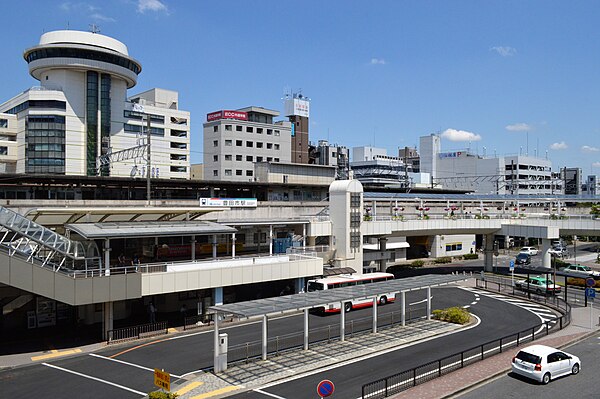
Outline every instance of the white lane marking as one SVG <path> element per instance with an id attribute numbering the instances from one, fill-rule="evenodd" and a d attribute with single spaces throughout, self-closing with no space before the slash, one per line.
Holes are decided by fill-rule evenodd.
<path id="1" fill-rule="evenodd" d="M 285 398 L 268 392 L 263 391 L 260 389 L 253 389 L 253 391 L 260 393 L 264 395 L 272 397 L 278 399 L 287 399 Z"/>
<path id="2" fill-rule="evenodd" d="M 472 305 L 465 305 L 463 306 L 462 307 L 462 308 L 467 309 Z"/>
<path id="3" fill-rule="evenodd" d="M 95 377 L 84 374 L 74 371 L 57 366 L 46 363 L 42 363 L 42 365 L 62 371 L 86 378 L 109 385 L 125 390 L 138 394 L 142 397 L 146 397 L 148 393 L 138 391 L 118 384 Z"/>
<path id="4" fill-rule="evenodd" d="M 129 366 L 134 367 L 148 371 L 153 372 L 154 372 L 154 369 L 132 363 L 117 359 L 111 358 L 96 354 L 92 353 L 88 355 L 98 358 L 123 364 Z M 177 378 L 181 378 L 181 376 L 177 375 L 171 373 L 170 375 Z"/>
<path id="5" fill-rule="evenodd" d="M 412 303 L 409 303 L 409 306 L 411 306 L 421 303 L 427 302 L 427 298 L 425 299 L 423 299 L 423 300 Z M 433 295 L 432 294 L 431 299 L 433 299 Z"/>
<path id="6" fill-rule="evenodd" d="M 194 374 L 200 372 L 204 372 L 204 370 L 202 369 L 198 369 L 200 370 L 195 370 L 184 374 L 180 377 L 178 377 L 182 379 L 192 374 Z"/>
<path id="7" fill-rule="evenodd" d="M 471 305 L 475 305 L 479 302 L 475 301 L 470 304 Z"/>

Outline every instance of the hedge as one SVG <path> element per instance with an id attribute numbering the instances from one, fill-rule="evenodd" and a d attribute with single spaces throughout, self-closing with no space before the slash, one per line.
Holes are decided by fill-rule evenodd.
<path id="1" fill-rule="evenodd" d="M 421 267 L 426 263 L 422 260 L 416 260 L 411 263 L 412 268 L 413 267 Z"/>
<path id="2" fill-rule="evenodd" d="M 463 259 L 466 260 L 468 260 L 479 259 L 479 255 L 475 253 L 471 254 L 467 254 L 463 255 Z"/>
<path id="3" fill-rule="evenodd" d="M 433 311 L 433 317 L 438 320 L 445 321 L 458 324 L 467 324 L 470 320 L 470 313 L 466 309 L 459 307 L 452 307 L 441 310 L 437 309 Z"/>
<path id="4" fill-rule="evenodd" d="M 434 263 L 439 264 L 451 263 L 452 259 L 451 257 L 439 257 L 434 259 Z"/>

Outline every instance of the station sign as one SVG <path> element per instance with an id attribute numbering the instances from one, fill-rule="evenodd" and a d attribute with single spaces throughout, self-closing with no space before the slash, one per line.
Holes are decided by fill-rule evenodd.
<path id="1" fill-rule="evenodd" d="M 170 392 L 170 374 L 161 370 L 157 369 L 154 369 L 154 385 L 165 390 Z"/>
<path id="2" fill-rule="evenodd" d="M 258 202 L 256 198 L 200 198 L 200 206 L 213 207 L 249 207 L 256 208 Z"/>

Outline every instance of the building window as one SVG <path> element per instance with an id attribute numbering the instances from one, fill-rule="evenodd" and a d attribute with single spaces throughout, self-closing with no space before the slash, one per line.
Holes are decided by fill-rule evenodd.
<path id="1" fill-rule="evenodd" d="M 251 170 L 246 170 L 246 176 L 250 177 L 253 176 L 253 171 Z"/>
<path id="2" fill-rule="evenodd" d="M 253 142 L 251 141 L 247 141 L 246 143 L 246 147 L 251 148 L 253 147 Z"/>
<path id="3" fill-rule="evenodd" d="M 256 144 L 256 148 L 263 148 L 263 142 L 257 142 Z"/>
<path id="4" fill-rule="evenodd" d="M 236 140 L 236 146 L 241 147 L 243 145 L 243 141 L 241 140 Z"/>
<path id="5" fill-rule="evenodd" d="M 243 171 L 238 169 L 237 171 L 236 169 L 236 176 L 241 176 L 243 175 Z"/>
<path id="6" fill-rule="evenodd" d="M 267 129 L 267 135 L 272 135 L 273 131 L 272 129 Z"/>
<path id="7" fill-rule="evenodd" d="M 220 126 L 216 125 L 214 126 L 213 127 L 213 132 L 217 132 L 219 131 L 219 127 Z"/>
<path id="8" fill-rule="evenodd" d="M 279 158 L 274 158 L 274 162 L 279 162 L 280 161 Z"/>
<path id="9" fill-rule="evenodd" d="M 225 157 L 225 161 L 232 161 L 232 156 L 231 154 L 227 154 L 223 157 Z"/>
<path id="10" fill-rule="evenodd" d="M 257 128 L 256 131 L 257 134 L 262 134 L 263 132 L 263 128 Z"/>
<path id="11" fill-rule="evenodd" d="M 232 140 L 225 140 L 225 146 L 232 146 Z"/>
<path id="12" fill-rule="evenodd" d="M 187 155 L 179 154 L 170 154 L 170 158 L 171 160 L 182 161 L 186 161 L 187 159 Z"/>
<path id="13" fill-rule="evenodd" d="M 225 176 L 232 176 L 232 170 L 230 169 L 225 169 Z"/>
<path id="14" fill-rule="evenodd" d="M 274 148 L 275 150 L 279 150 L 280 149 L 280 145 L 278 144 L 274 144 Z"/>
<path id="15" fill-rule="evenodd" d="M 462 249 L 462 243 L 454 243 L 450 244 L 446 244 L 446 252 L 463 250 Z"/>
<path id="16" fill-rule="evenodd" d="M 25 138 L 26 142 L 25 157 L 26 162 L 25 167 L 25 173 L 65 174 L 65 117 L 57 115 L 29 115 L 25 121 L 25 127 L 26 133 Z M 94 174 L 96 170 L 94 167 Z"/>
<path id="17" fill-rule="evenodd" d="M 0 119 L 0 128 L 8 128 L 8 120 L 6 119 Z"/>
<path id="18" fill-rule="evenodd" d="M 232 131 L 232 125 L 225 125 L 225 131 Z"/>
<path id="19" fill-rule="evenodd" d="M 8 155 L 8 147 L 4 146 L 0 146 L 0 155 Z"/>
<path id="20" fill-rule="evenodd" d="M 274 130 L 274 135 L 276 136 L 280 136 L 280 131 L 278 130 Z"/>
<path id="21" fill-rule="evenodd" d="M 187 136 L 187 131 L 180 130 L 170 129 L 170 133 L 172 137 L 179 137 L 186 138 Z"/>
<path id="22" fill-rule="evenodd" d="M 218 155 L 213 155 L 213 160 L 214 162 L 218 162 Z"/>
<path id="23" fill-rule="evenodd" d="M 253 156 L 246 156 L 246 161 L 251 162 L 253 162 Z"/>
<path id="24" fill-rule="evenodd" d="M 218 176 L 218 170 L 213 170 L 213 176 Z"/>
<path id="25" fill-rule="evenodd" d="M 171 142 L 170 144 L 170 148 L 176 149 L 180 149 L 184 150 L 187 149 L 187 145 L 188 144 L 184 143 Z"/>
<path id="26" fill-rule="evenodd" d="M 246 132 L 249 133 L 253 133 L 253 127 L 247 126 L 246 128 Z"/>
<path id="27" fill-rule="evenodd" d="M 244 129 L 243 128 L 242 126 L 236 126 L 236 131 L 240 132 Z"/>
<path id="28" fill-rule="evenodd" d="M 266 158 L 267 162 L 272 162 L 273 157 L 272 159 L 272 157 L 268 157 Z"/>
<path id="29" fill-rule="evenodd" d="M 243 156 L 241 155 L 236 155 L 236 161 L 241 161 L 243 160 Z"/>
<path id="30" fill-rule="evenodd" d="M 186 173 L 187 171 L 187 167 L 183 166 L 171 166 L 170 169 L 171 172 Z"/>
<path id="31" fill-rule="evenodd" d="M 213 143 L 213 147 L 218 147 L 218 140 L 214 140 Z"/>
<path id="32" fill-rule="evenodd" d="M 263 162 L 263 157 L 261 156 L 257 156 L 256 158 L 256 162 Z"/>
<path id="33" fill-rule="evenodd" d="M 267 149 L 272 149 L 273 145 L 272 143 L 267 143 L 266 146 Z"/>

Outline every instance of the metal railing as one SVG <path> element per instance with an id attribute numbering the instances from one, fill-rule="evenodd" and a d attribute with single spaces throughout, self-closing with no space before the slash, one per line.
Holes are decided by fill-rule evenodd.
<path id="1" fill-rule="evenodd" d="M 121 342 L 154 336 L 168 334 L 168 324 L 165 320 L 161 322 L 151 323 L 141 325 L 133 326 L 110 330 L 107 333 L 107 344 Z"/>
<path id="2" fill-rule="evenodd" d="M 544 322 L 527 329 L 486 342 L 457 353 L 421 365 L 363 385 L 362 394 L 362 399 L 372 399 L 385 398 L 449 373 L 458 369 L 500 353 L 507 349 L 517 347 L 524 343 L 531 342 L 550 333 L 551 325 L 554 321 L 560 330 L 570 324 L 571 316 L 571 306 L 565 302 L 566 313 L 562 316 Z"/>

